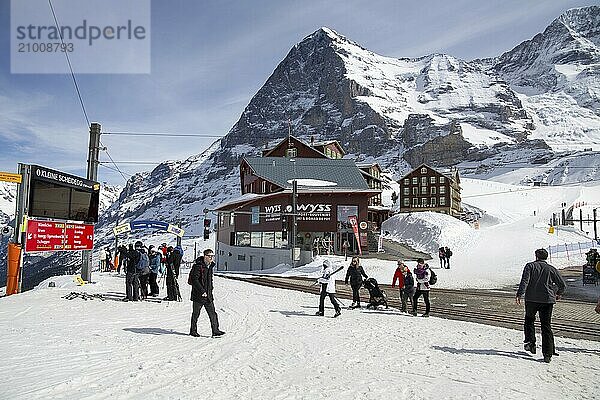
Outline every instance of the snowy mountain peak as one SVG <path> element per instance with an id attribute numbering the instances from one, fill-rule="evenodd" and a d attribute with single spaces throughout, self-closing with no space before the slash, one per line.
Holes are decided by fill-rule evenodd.
<path id="1" fill-rule="evenodd" d="M 561 23 L 575 35 L 584 38 L 593 42 L 596 46 L 600 45 L 600 6 L 588 6 L 590 7 L 585 7 L 569 9 L 554 21 L 554 23 Z"/>

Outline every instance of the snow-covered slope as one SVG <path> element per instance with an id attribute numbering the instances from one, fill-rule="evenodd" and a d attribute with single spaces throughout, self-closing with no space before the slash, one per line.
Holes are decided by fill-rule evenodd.
<path id="1" fill-rule="evenodd" d="M 392 398 L 427 399 L 439 398 L 466 399 L 526 399 L 547 398 L 584 400 L 597 398 L 596 376 L 600 343 L 556 337 L 556 349 L 561 354 L 548 365 L 539 363 L 541 355 L 532 356 L 523 351 L 521 331 L 435 318 L 408 317 L 395 310 L 383 311 L 351 310 L 334 319 L 332 308 L 326 307 L 326 317 L 314 317 L 319 299 L 315 295 L 266 287 L 215 277 L 215 301 L 221 329 L 227 333 L 219 339 L 211 339 L 207 314 L 202 310 L 199 321 L 199 338 L 188 337 L 190 316 L 189 285 L 181 284 L 183 302 L 154 302 L 128 303 L 118 301 L 124 290 L 123 278 L 98 273 L 96 284 L 80 287 L 74 285 L 72 276 L 52 278 L 57 287 L 49 289 L 47 280 L 38 290 L 0 299 L 0 351 L 3 355 L 0 371 L 2 397 L 14 399 L 98 398 L 157 399 L 341 399 Z M 71 291 L 109 294 L 107 301 L 60 298 Z"/>

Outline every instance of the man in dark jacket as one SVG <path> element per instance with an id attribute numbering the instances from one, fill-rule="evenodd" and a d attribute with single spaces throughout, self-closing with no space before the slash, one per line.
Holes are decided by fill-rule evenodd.
<path id="1" fill-rule="evenodd" d="M 132 244 L 129 244 L 129 248 L 127 253 L 126 274 L 126 296 L 125 301 L 139 301 L 139 280 L 137 275 L 137 271 L 136 267 L 140 259 L 140 253 L 136 250 L 134 248 Z"/>
<path id="2" fill-rule="evenodd" d="M 521 305 L 521 298 L 525 295 L 524 349 L 534 354 L 536 353 L 536 344 L 535 329 L 534 325 L 536 313 L 539 312 L 542 336 L 542 351 L 544 358 L 544 362 L 549 363 L 555 352 L 553 333 L 551 327 L 551 319 L 553 306 L 563 293 L 566 286 L 564 281 L 558 271 L 554 267 L 547 263 L 548 253 L 545 249 L 539 249 L 535 251 L 536 261 L 528 263 L 525 266 L 522 277 L 516 296 L 516 303 Z M 556 294 L 553 285 L 556 285 L 557 289 Z"/>
<path id="3" fill-rule="evenodd" d="M 192 285 L 191 298 L 193 305 L 193 309 L 191 318 L 190 335 L 196 337 L 200 336 L 197 331 L 197 321 L 203 305 L 206 309 L 210 320 L 213 337 L 219 337 L 225 333 L 219 329 L 218 317 L 215 311 L 213 293 L 213 282 L 214 252 L 210 249 L 205 249 L 202 256 L 197 259 L 192 267 L 188 281 Z"/>

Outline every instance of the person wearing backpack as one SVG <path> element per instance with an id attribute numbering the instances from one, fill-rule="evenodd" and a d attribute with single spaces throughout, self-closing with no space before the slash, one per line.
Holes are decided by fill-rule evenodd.
<path id="1" fill-rule="evenodd" d="M 445 252 L 446 262 L 446 269 L 450 269 L 450 259 L 453 254 L 449 247 L 445 247 L 444 254 Z"/>
<path id="2" fill-rule="evenodd" d="M 136 250 L 134 248 L 132 244 L 129 244 L 127 253 L 126 274 L 126 298 L 123 299 L 123 301 L 139 301 L 139 280 L 137 274 L 137 268 L 136 268 L 140 258 L 140 253 Z"/>
<path id="3" fill-rule="evenodd" d="M 148 282 L 150 271 L 149 262 L 149 258 L 143 245 L 139 240 L 136 244 L 137 251 L 141 254 L 137 265 L 137 274 L 139 279 L 140 287 L 140 291 L 141 299 L 144 300 L 148 297 Z"/>
<path id="4" fill-rule="evenodd" d="M 417 315 L 417 309 L 418 299 L 422 294 L 426 307 L 426 312 L 421 316 L 425 317 L 429 317 L 430 309 L 429 293 L 430 291 L 429 280 L 431 276 L 431 271 L 429 267 L 425 262 L 423 258 L 419 258 L 417 261 L 417 265 L 414 271 L 414 274 L 416 278 L 417 285 L 415 293 L 413 297 L 412 311 L 412 315 L 415 316 Z"/>
<path id="5" fill-rule="evenodd" d="M 191 320 L 190 331 L 189 335 L 195 337 L 199 337 L 197 329 L 197 323 L 202 307 L 205 307 L 209 317 L 212 333 L 212 337 L 219 337 L 226 333 L 219 329 L 218 317 L 215 310 L 213 294 L 213 269 L 215 265 L 214 259 L 215 255 L 212 249 L 206 249 L 201 257 L 196 258 L 189 275 L 188 282 L 192 287 L 191 298 L 193 305 Z"/>
<path id="6" fill-rule="evenodd" d="M 179 276 L 180 267 L 184 252 L 182 247 L 178 245 L 174 248 L 173 253 L 173 265 L 176 279 L 180 277 Z"/>
<path id="7" fill-rule="evenodd" d="M 155 297 L 159 295 L 159 288 L 157 283 L 157 279 L 160 267 L 162 254 L 160 254 L 156 250 L 153 245 L 149 245 L 149 260 L 150 272 L 149 276 L 150 292 L 150 297 Z"/>

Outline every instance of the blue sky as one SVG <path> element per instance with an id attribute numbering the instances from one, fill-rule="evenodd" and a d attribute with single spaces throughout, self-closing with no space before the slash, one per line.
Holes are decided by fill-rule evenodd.
<path id="1" fill-rule="evenodd" d="M 237 120 L 246 105 L 294 44 L 322 26 L 327 26 L 374 52 L 391 57 L 416 57 L 434 53 L 446 53 L 467 60 L 499 55 L 540 32 L 554 19 L 569 8 L 590 5 L 595 2 L 547 0 L 543 1 L 407 1 L 217 0 L 164 0 L 151 2 L 151 74 L 78 74 L 77 78 L 90 121 L 101 123 L 104 132 L 161 132 L 224 136 Z M 85 175 L 88 129 L 70 76 L 65 74 L 10 74 L 10 0 L 0 0 L 0 73 L 0 171 L 15 172 L 18 162 L 38 164 L 80 175 Z M 101 139 L 115 161 L 159 161 L 184 158 L 201 152 L 215 139 L 197 138 L 106 136 Z M 98 180 L 120 184 L 125 183 L 119 173 L 100 167 Z M 130 174 L 153 166 L 120 165 L 123 171 Z"/>

